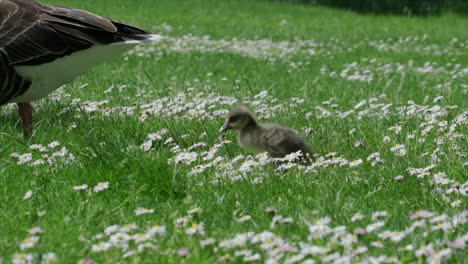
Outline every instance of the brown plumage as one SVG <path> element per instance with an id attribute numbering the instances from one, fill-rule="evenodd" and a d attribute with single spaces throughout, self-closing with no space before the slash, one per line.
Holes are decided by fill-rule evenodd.
<path id="1" fill-rule="evenodd" d="M 57 88 L 83 73 L 96 64 L 111 57 L 123 52 L 139 42 L 150 42 L 155 39 L 155 35 L 151 35 L 148 31 L 114 21 L 82 10 L 60 6 L 43 4 L 27 0 L 0 0 L 0 106 L 9 103 L 18 103 L 20 114 L 26 134 L 32 125 L 32 109 L 30 102 L 44 97 Z"/>
<path id="2" fill-rule="evenodd" d="M 281 158 L 290 153 L 299 151 L 300 150 L 302 154 L 310 157 L 311 159 L 313 153 L 304 140 L 297 132 L 289 128 L 275 124 L 262 123 L 258 123 L 253 113 L 246 106 L 237 106 L 231 110 L 227 116 L 227 121 L 219 131 L 222 132 L 230 129 L 239 131 L 238 138 L 239 145 L 249 151 L 256 153 L 267 152 L 272 157 Z"/>

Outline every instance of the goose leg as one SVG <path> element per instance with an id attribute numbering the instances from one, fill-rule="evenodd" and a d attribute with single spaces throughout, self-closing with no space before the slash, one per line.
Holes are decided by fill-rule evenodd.
<path id="1" fill-rule="evenodd" d="M 28 102 L 26 103 L 17 103 L 18 105 L 18 112 L 20 116 L 22 121 L 23 131 L 23 136 L 26 138 L 30 136 L 32 131 L 32 123 L 33 125 L 32 116 L 32 105 Z"/>

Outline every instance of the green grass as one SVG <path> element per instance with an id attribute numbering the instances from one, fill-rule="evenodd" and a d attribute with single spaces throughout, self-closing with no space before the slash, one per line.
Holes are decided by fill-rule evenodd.
<path id="1" fill-rule="evenodd" d="M 468 19 L 452 14 L 425 18 L 361 15 L 350 12 L 312 6 L 300 6 L 258 1 L 216 1 L 212 0 L 162 1 L 66 1 L 47 2 L 84 9 L 169 36 L 151 52 L 148 46 L 140 47 L 145 56 L 125 55 L 98 66 L 65 87 L 57 100 L 50 98 L 35 103 L 35 135 L 24 141 L 14 106 L 0 109 L 0 262 L 10 263 L 14 253 L 31 253 L 36 257 L 53 251 L 61 263 L 74 263 L 89 257 L 97 263 L 221 263 L 220 257 L 230 253 L 234 263 L 242 263 L 242 257 L 233 257 L 236 249 L 250 249 L 262 255 L 261 263 L 267 259 L 266 251 L 253 244 L 226 250 L 218 243 L 239 233 L 271 231 L 298 248 L 300 241 L 331 248 L 327 254 L 314 256 L 315 261 L 336 252 L 346 256 L 350 251 L 329 237 L 309 239 L 308 224 L 327 216 L 331 219 L 330 227 L 345 226 L 348 233 L 372 223 L 369 215 L 383 209 L 388 212 L 385 226 L 374 233 L 357 237 L 352 247 L 367 246 L 369 251 L 352 259 L 356 262 L 371 256 L 396 256 L 402 262 L 424 262 L 427 257 L 398 249 L 411 243 L 417 251 L 422 245 L 432 243 L 437 251 L 448 247 L 445 243 L 467 234 L 468 226 L 462 222 L 445 232 L 431 229 L 433 223 L 409 233 L 399 244 L 376 236 L 382 230 L 403 231 L 414 222 L 408 215 L 421 209 L 452 217 L 467 208 L 468 197 L 453 193 L 445 195 L 436 192 L 437 188 L 447 189 L 454 184 L 430 184 L 433 174 L 444 171 L 447 178 L 462 184 L 468 180 L 465 153 L 468 147 L 466 121 L 459 123 L 452 134 L 448 129 L 439 131 L 437 121 L 430 133 L 423 135 L 431 110 L 438 121 L 447 121 L 449 128 L 467 109 L 467 74 L 461 70 L 468 68 Z M 222 115 L 215 115 L 214 110 L 228 110 L 232 105 L 206 99 L 221 96 L 231 97 L 243 101 L 259 101 L 250 105 L 253 110 L 270 109 L 272 116 L 259 118 L 292 127 L 304 135 L 319 157 L 334 152 L 350 161 L 362 159 L 363 163 L 356 167 L 323 164 L 309 172 L 296 168 L 279 172 L 276 165 L 256 166 L 239 180 L 233 179 L 243 159 L 234 164 L 234 172 L 215 166 L 195 175 L 190 174 L 194 166 L 209 163 L 199 158 L 190 164 L 170 162 L 176 155 L 164 141 L 171 136 L 184 152 L 195 143 L 205 142 L 207 146 L 190 150 L 200 154 L 221 141 L 218 130 L 224 121 Z M 95 239 L 107 226 L 133 224 L 142 232 L 154 225 L 166 225 L 167 233 L 152 241 L 157 247 L 124 259 L 122 250 L 114 247 L 104 252 L 93 252 L 92 245 L 109 238 Z M 232 47 L 233 39 L 287 41 L 295 52 L 281 58 L 278 50 L 254 57 L 227 51 L 226 47 L 208 52 L 193 44 L 187 52 L 180 52 L 174 44 L 188 34 L 201 38 L 207 34 L 218 45 L 223 38 Z M 57 140 L 76 158 L 70 163 L 60 160 L 50 165 L 27 166 L 44 154 L 28 147 L 34 144 L 46 145 Z M 144 121 L 139 120 L 147 104 L 165 97 L 169 100 L 180 93 L 185 93 L 182 111 L 164 115 L 151 115 Z M 240 154 L 249 155 L 236 144 L 235 133 L 229 133 L 223 138 L 233 141 L 220 147 L 216 157 L 223 157 L 225 164 Z M 373 74 L 373 80 L 363 82 L 339 77 L 346 65 L 359 62 L 358 70 L 362 75 L 367 67 Z M 22 250 L 20 245 L 34 225 L 44 229 L 35 247 Z M 138 148 L 150 134 L 165 128 L 170 131 L 147 152 Z M 359 101 L 380 98 L 373 104 L 389 104 L 388 111 L 364 105 L 342 119 L 338 114 L 355 108 Z M 284 223 L 271 228 L 272 215 L 264 211 L 269 206 L 275 207 L 281 216 L 294 218 L 294 223 Z M 111 186 L 102 192 L 74 191 L 73 186 L 87 184 L 91 187 L 106 180 Z M 176 227 L 173 220 L 188 215 L 187 210 L 197 207 L 204 211 L 192 215 L 187 227 Z M 315 40 L 317 54 L 312 56 L 300 53 L 309 48 L 299 47 L 297 40 Z M 453 248 L 450 263 L 466 263 L 467 250 Z M 408 173 L 407 168 L 423 168 L 432 164 L 436 165 L 424 179 Z M 206 234 L 191 236 L 184 232 L 193 223 L 203 222 Z M 98 108 L 109 112 L 86 112 L 85 101 L 97 101 L 110 100 Z M 10 156 L 14 153 L 33 153 L 33 161 L 17 165 L 18 159 Z M 365 158 L 377 151 L 386 162 L 374 167 Z M 400 158 L 389 149 L 397 143 L 406 144 L 407 154 Z M 404 114 L 398 109 L 411 106 L 410 100 L 421 106 L 416 114 Z M 434 141 L 440 137 L 446 141 L 439 146 L 439 161 L 432 161 L 430 156 L 437 147 Z M 120 110 L 110 112 L 111 107 L 135 107 L 133 115 L 120 115 Z M 431 73 L 416 72 L 427 62 L 435 63 L 433 68 L 444 67 Z M 385 73 L 382 66 L 406 65 L 403 70 Z M 140 207 L 154 209 L 154 213 L 136 216 L 134 210 Z M 209 237 L 217 238 L 215 244 L 201 248 L 200 241 Z M 373 43 L 381 40 L 391 49 L 379 51 Z M 364 220 L 353 222 L 350 218 L 357 212 L 367 215 Z M 207 113 L 190 115 L 189 110 L 198 106 Z M 387 128 L 401 124 L 402 130 L 398 135 Z M 190 255 L 183 257 L 176 253 L 181 248 L 188 248 Z M 381 249 L 369 244 L 377 239 L 385 243 Z M 325 108 L 332 114 L 324 117 L 317 106 Z M 244 222 L 234 220 L 244 215 L 250 215 L 251 219 Z M 322 103 L 333 98 L 336 109 Z M 28 190 L 34 191 L 31 199 L 22 200 Z M 171 32 L 160 29 L 163 22 L 171 26 Z M 262 91 L 269 91 L 266 98 L 254 98 Z M 360 148 L 353 145 L 358 139 L 365 142 Z M 383 143 L 383 136 L 390 136 L 392 143 Z M 293 97 L 304 99 L 304 103 L 293 103 Z M 295 70 L 289 63 L 304 63 Z M 396 175 L 404 175 L 403 181 L 393 180 Z M 313 128 L 307 136 L 302 129 L 307 127 Z M 462 201 L 458 207 L 450 206 L 456 200 Z M 288 253 L 280 262 L 298 253 Z M 414 134 L 416 139 L 406 139 L 407 134 Z M 432 102 L 438 96 L 444 96 L 440 102 Z M 432 108 L 437 105 L 448 113 Z M 412 36 L 409 41 L 397 41 Z M 334 70 L 338 77 L 329 76 Z"/>

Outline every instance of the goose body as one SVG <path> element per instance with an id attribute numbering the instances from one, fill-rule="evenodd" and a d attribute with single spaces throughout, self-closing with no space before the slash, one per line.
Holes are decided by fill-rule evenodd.
<path id="1" fill-rule="evenodd" d="M 226 123 L 224 125 L 220 130 L 221 132 L 230 129 L 239 130 L 239 133 L 237 137 L 239 145 L 248 151 L 255 153 L 267 152 L 272 157 L 277 158 L 281 158 L 293 152 L 301 151 L 302 155 L 312 156 L 312 152 L 302 137 L 293 129 L 276 124 L 260 123 L 257 122 L 255 116 L 245 106 L 237 106 L 229 112 Z"/>
<path id="2" fill-rule="evenodd" d="M 31 65 L 16 66 L 14 68 L 18 75 L 27 80 L 31 81 L 30 87 L 21 95 L 10 100 L 10 103 L 15 102 L 29 102 L 44 98 L 49 94 L 64 84 L 68 83 L 77 77 L 83 74 L 96 65 L 102 62 L 120 54 L 128 50 L 138 44 L 117 43 L 109 45 L 96 45 L 88 49 L 78 51 L 70 55 L 60 58 L 48 63 L 30 66 Z M 75 65 L 72 67 L 69 65 Z"/>
<path id="3" fill-rule="evenodd" d="M 31 116 L 30 105 L 24 108 L 24 104 L 43 98 L 59 87 L 71 81 L 84 73 L 97 64 L 122 53 L 140 43 L 160 41 L 161 37 L 139 28 L 117 22 L 82 10 L 60 6 L 42 4 L 29 0 L 0 0 L 0 106 L 9 103 L 18 103 L 24 127 L 32 125 L 29 120 L 25 120 L 25 116 Z"/>

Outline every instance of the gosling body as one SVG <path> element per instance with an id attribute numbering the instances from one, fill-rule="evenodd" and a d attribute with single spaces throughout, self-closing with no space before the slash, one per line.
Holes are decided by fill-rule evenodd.
<path id="1" fill-rule="evenodd" d="M 277 158 L 281 158 L 289 154 L 300 150 L 302 154 L 311 157 L 313 153 L 302 137 L 293 129 L 276 124 L 268 123 L 258 123 L 253 113 L 251 113 L 245 106 L 239 106 L 231 110 L 225 124 L 221 129 L 222 132 L 230 129 L 239 131 L 237 138 L 240 146 L 250 152 L 257 153 L 267 152 L 272 157 Z"/>

